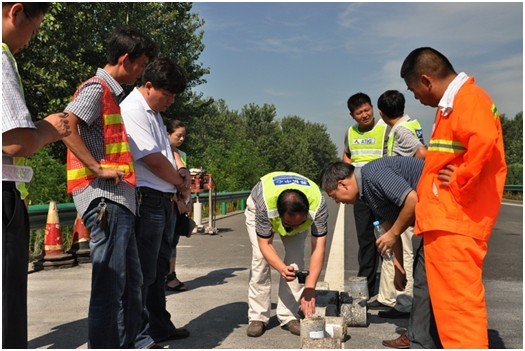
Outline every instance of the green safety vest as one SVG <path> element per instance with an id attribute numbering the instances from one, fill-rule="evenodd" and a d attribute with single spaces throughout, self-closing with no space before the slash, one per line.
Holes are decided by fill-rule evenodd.
<path id="1" fill-rule="evenodd" d="M 401 122 L 393 128 L 397 128 L 398 125 L 403 126 L 409 129 L 413 134 L 415 136 L 419 139 L 422 144 L 424 144 L 423 137 L 423 133 L 422 128 L 420 124 L 417 120 L 411 120 L 413 119 Z M 390 134 L 388 139 L 387 146 L 387 156 L 392 156 L 393 152 L 393 147 L 395 139 L 394 130 L 396 129 L 393 129 Z"/>
<path id="2" fill-rule="evenodd" d="M 299 174 L 291 172 L 272 172 L 262 177 L 261 181 L 263 189 L 263 196 L 268 212 L 268 217 L 272 225 L 272 230 L 278 233 L 282 236 L 290 236 L 309 229 L 320 207 L 322 196 L 321 192 L 317 184 L 309 179 Z M 309 204 L 309 215 L 305 223 L 294 229 L 290 232 L 286 232 L 283 226 L 277 210 L 277 199 L 281 192 L 290 189 L 295 189 L 304 193 L 308 200 Z"/>
<path id="3" fill-rule="evenodd" d="M 5 43 L 2 43 L 2 49 L 7 55 L 10 60 L 13 64 L 18 77 L 18 79 L 22 95 L 24 95 L 24 91 L 22 81 L 20 76 L 18 72 L 18 67 L 16 61 L 9 48 Z M 19 191 L 22 199 L 25 199 L 27 196 L 29 194 L 25 183 L 21 182 L 16 182 L 16 187 Z M 27 163 L 25 157 L 12 157 L 15 165 L 23 166 Z"/>
<path id="4" fill-rule="evenodd" d="M 361 167 L 369 162 L 382 157 L 384 153 L 384 149 L 385 137 L 388 126 L 380 119 L 370 131 L 364 132 L 359 131 L 357 125 L 352 126 L 349 130 L 348 135 L 348 144 L 351 154 L 352 164 L 357 167 Z"/>

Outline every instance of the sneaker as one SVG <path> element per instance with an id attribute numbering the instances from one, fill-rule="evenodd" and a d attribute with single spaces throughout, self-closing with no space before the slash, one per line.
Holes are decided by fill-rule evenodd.
<path id="1" fill-rule="evenodd" d="M 298 320 L 292 320 L 282 326 L 282 329 L 290 331 L 292 334 L 300 336 L 300 321 Z"/>
<path id="2" fill-rule="evenodd" d="M 261 321 L 251 321 L 247 329 L 247 336 L 252 337 L 258 337 L 264 334 L 265 330 L 265 326 L 263 322 Z"/>

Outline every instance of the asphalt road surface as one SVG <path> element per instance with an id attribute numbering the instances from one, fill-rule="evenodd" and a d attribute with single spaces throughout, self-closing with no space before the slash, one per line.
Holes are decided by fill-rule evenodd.
<path id="1" fill-rule="evenodd" d="M 300 349 L 299 338 L 280 328 L 275 313 L 278 274 L 272 270 L 272 316 L 266 333 L 258 338 L 246 337 L 247 317 L 247 284 L 251 259 L 251 247 L 244 224 L 244 214 L 240 212 L 219 218 L 214 225 L 219 231 L 217 235 L 195 234 L 190 238 L 181 238 L 178 248 L 177 275 L 190 288 L 187 292 L 172 293 L 167 296 L 167 305 L 176 326 L 188 328 L 191 333 L 189 338 L 161 344 L 166 348 L 203 349 L 217 348 L 238 349 Z M 71 349 L 87 347 L 87 313 L 90 290 L 91 264 L 85 263 L 75 267 L 34 272 L 29 275 L 28 307 L 29 333 L 29 348 Z M 490 241 L 488 255 L 485 261 L 484 276 L 488 309 L 490 347 L 523 349 L 523 209 L 521 204 L 502 205 L 500 216 Z M 377 310 L 369 310 L 367 327 L 348 329 L 349 338 L 344 344 L 344 348 L 376 349 L 383 347 L 380 340 L 395 338 L 407 324 L 407 319 L 382 319 L 377 316 Z M 351 205 L 344 208 L 344 275 L 346 279 L 357 274 L 357 247 Z M 328 199 L 330 212 L 329 235 L 331 236 L 340 206 Z M 336 245 L 331 248 L 332 239 L 327 246 L 334 257 L 338 251 Z M 279 241 L 276 247 L 283 252 Z"/>

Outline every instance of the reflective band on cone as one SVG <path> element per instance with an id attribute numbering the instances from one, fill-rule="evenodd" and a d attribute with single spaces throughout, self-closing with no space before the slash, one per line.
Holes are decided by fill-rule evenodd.
<path id="1" fill-rule="evenodd" d="M 44 241 L 43 256 L 41 260 L 35 262 L 34 265 L 35 270 L 50 268 L 56 268 L 62 266 L 73 266 L 77 264 L 73 256 L 64 252 L 59 221 L 57 205 L 55 201 L 51 201 L 49 205 Z"/>
<path id="2" fill-rule="evenodd" d="M 78 212 L 75 220 L 73 232 L 71 248 L 67 252 L 75 256 L 79 263 L 88 262 L 90 261 L 90 247 L 89 249 L 90 234 L 88 230 L 84 224 Z"/>

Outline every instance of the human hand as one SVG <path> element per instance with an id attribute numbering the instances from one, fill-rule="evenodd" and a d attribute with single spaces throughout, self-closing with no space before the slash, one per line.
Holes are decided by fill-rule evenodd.
<path id="1" fill-rule="evenodd" d="M 394 279 L 394 285 L 396 290 L 400 291 L 404 291 L 406 287 L 407 282 L 406 275 L 406 271 L 401 267 L 395 264 L 394 265 L 395 274 Z"/>
<path id="2" fill-rule="evenodd" d="M 125 171 L 121 169 L 115 168 L 104 168 L 100 167 L 96 172 L 96 177 L 106 179 L 115 179 L 115 185 L 117 185 L 123 179 L 125 175 Z"/>
<path id="3" fill-rule="evenodd" d="M 449 164 L 448 164 L 438 172 L 438 179 L 441 181 L 440 186 L 443 187 L 449 187 L 450 185 L 450 180 L 454 172 L 457 168 L 456 166 Z"/>
<path id="4" fill-rule="evenodd" d="M 295 271 L 295 267 L 291 266 L 285 266 L 280 272 L 281 277 L 287 281 L 290 282 L 296 279 Z"/>
<path id="5" fill-rule="evenodd" d="M 61 112 L 62 113 L 58 113 L 52 114 L 44 118 L 43 121 L 48 122 L 49 126 L 53 128 L 52 132 L 54 141 L 56 141 L 68 136 L 71 132 L 69 122 L 67 118 L 69 114 Z"/>
<path id="6" fill-rule="evenodd" d="M 304 288 L 300 300 L 300 308 L 306 318 L 308 318 L 315 314 L 315 289 L 313 288 Z"/>
<path id="7" fill-rule="evenodd" d="M 386 255 L 386 254 L 388 250 L 392 251 L 392 249 L 397 239 L 395 235 L 389 230 L 383 235 L 379 237 L 376 241 L 376 246 L 378 247 L 378 251 L 382 256 Z"/>

